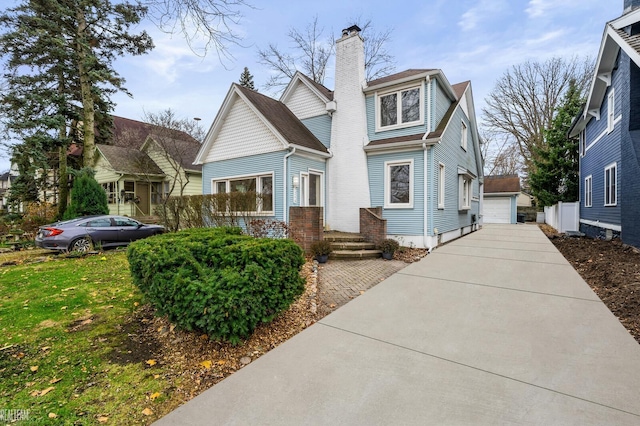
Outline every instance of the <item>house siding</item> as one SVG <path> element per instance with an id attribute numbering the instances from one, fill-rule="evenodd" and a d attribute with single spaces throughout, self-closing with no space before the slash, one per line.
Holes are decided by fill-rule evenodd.
<path id="1" fill-rule="evenodd" d="M 281 149 L 281 151 L 248 156 L 220 161 L 210 162 L 203 165 L 202 186 L 202 194 L 212 194 L 212 180 L 235 176 L 267 174 L 273 173 L 274 179 L 274 208 L 275 218 L 279 220 L 284 220 L 283 207 L 283 159 L 287 151 Z"/>
<path id="2" fill-rule="evenodd" d="M 264 123 L 238 95 L 235 100 L 216 138 L 216 142 L 209 151 L 204 163 L 212 162 L 261 154 L 282 150 L 283 145 Z"/>
<path id="3" fill-rule="evenodd" d="M 434 111 L 435 115 L 435 123 L 439 123 L 445 115 L 450 107 L 452 102 L 436 79 L 434 79 L 433 82 L 435 90 L 432 89 L 435 94 L 434 96 L 436 104 L 436 107 Z"/>
<path id="4" fill-rule="evenodd" d="M 319 116 L 302 119 L 301 121 L 313 134 L 324 145 L 328 148 L 332 147 L 331 146 L 331 132 L 332 118 L 326 113 Z"/>
<path id="5" fill-rule="evenodd" d="M 628 86 L 621 103 L 624 111 L 630 111 L 626 114 L 623 113 L 621 124 L 622 132 L 621 161 L 622 166 L 620 171 L 621 207 L 622 240 L 626 243 L 640 248 L 640 197 L 640 73 L 640 68 L 625 55 L 620 58 L 620 68 L 627 70 L 629 75 Z"/>
<path id="6" fill-rule="evenodd" d="M 434 198 L 434 202 L 430 202 L 430 206 L 434 206 L 433 215 L 433 226 L 430 231 L 435 234 L 440 234 L 471 225 L 473 216 L 479 221 L 479 206 L 480 190 L 478 177 L 472 180 L 472 197 L 469 210 L 459 211 L 459 182 L 458 167 L 463 168 L 478 176 L 482 175 L 477 169 L 476 152 L 474 148 L 475 142 L 470 131 L 471 127 L 470 123 L 462 108 L 458 107 L 455 112 L 440 144 L 433 146 L 433 159 L 434 165 L 428 173 L 435 185 L 431 193 Z M 445 199 L 444 209 L 437 209 L 437 196 L 439 163 L 445 164 Z M 467 136 L 468 146 L 466 152 L 461 146 L 461 129 L 463 120 L 467 126 L 469 132 Z"/>
<path id="7" fill-rule="evenodd" d="M 585 131 L 586 137 L 585 141 L 587 149 L 580 161 L 580 196 L 581 200 L 580 219 L 596 222 L 601 222 L 614 225 L 621 226 L 621 190 L 620 185 L 623 168 L 621 162 L 621 139 L 624 116 L 628 114 L 623 114 L 623 121 L 616 123 L 612 132 L 606 134 L 607 124 L 607 97 L 611 90 L 615 88 L 615 115 L 616 119 L 622 112 L 623 104 L 628 104 L 628 90 L 623 82 L 628 81 L 628 57 L 623 53 L 619 59 L 621 65 L 614 72 L 612 78 L 612 84 L 607 91 L 600 109 L 600 120 L 592 118 L 587 125 Z M 617 163 L 617 206 L 605 206 L 604 172 L 606 167 L 613 163 Z M 588 175 L 592 175 L 592 207 L 585 207 L 584 192 L 584 180 Z M 605 132 L 597 142 L 592 142 Z M 623 63 L 627 62 L 626 68 Z"/>
<path id="8" fill-rule="evenodd" d="M 422 149 L 416 151 L 389 153 L 374 155 L 369 153 L 368 160 L 368 168 L 372 207 L 384 206 L 385 182 L 385 162 L 392 161 L 413 160 L 413 208 L 391 209 L 383 208 L 383 218 L 387 220 L 387 232 L 391 235 L 424 235 L 424 162 Z"/>
<path id="9" fill-rule="evenodd" d="M 166 176 L 163 180 L 172 182 L 177 175 L 176 189 L 169 195 L 198 195 L 202 194 L 202 177 L 201 173 L 193 172 L 186 172 L 182 167 L 177 165 L 178 163 L 169 160 L 162 149 L 152 142 L 146 150 L 147 154 L 160 168 Z M 181 194 L 179 186 L 186 185 Z"/>
<path id="10" fill-rule="evenodd" d="M 321 115 L 326 115 L 326 104 L 304 84 L 299 81 L 292 93 L 288 98 L 285 104 L 300 120 Z"/>

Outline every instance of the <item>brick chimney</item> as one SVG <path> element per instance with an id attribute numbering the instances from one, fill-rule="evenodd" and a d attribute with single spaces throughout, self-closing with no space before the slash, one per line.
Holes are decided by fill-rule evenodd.
<path id="1" fill-rule="evenodd" d="M 360 29 L 355 25 L 342 31 L 342 36 L 336 43 L 335 85 L 334 98 L 337 107 L 332 116 L 331 149 L 333 156 L 327 163 L 327 226 L 331 229 L 349 232 L 359 232 L 359 208 L 371 207 L 368 177 L 367 158 L 362 146 L 368 143 L 365 98 L 363 92 L 366 76 L 365 77 L 364 41 L 360 35 Z"/>
<path id="2" fill-rule="evenodd" d="M 624 6 L 623 13 L 625 14 L 630 12 L 640 7 L 640 0 L 623 0 L 623 8 Z"/>

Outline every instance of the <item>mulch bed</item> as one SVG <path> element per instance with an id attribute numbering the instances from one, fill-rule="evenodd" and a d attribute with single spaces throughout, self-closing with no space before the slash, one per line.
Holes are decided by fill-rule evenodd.
<path id="1" fill-rule="evenodd" d="M 586 237 L 568 237 L 562 234 L 558 234 L 553 228 L 547 225 L 539 226 L 556 247 L 570 263 L 611 311 L 620 321 L 635 339 L 640 343 L 640 250 L 624 244 L 619 240 L 608 241 L 593 239 Z"/>

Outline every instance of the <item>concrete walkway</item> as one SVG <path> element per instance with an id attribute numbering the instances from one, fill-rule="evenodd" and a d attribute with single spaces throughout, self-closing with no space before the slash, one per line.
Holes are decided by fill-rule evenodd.
<path id="1" fill-rule="evenodd" d="M 491 225 L 437 249 L 421 261 L 407 267 L 157 422 L 161 425 L 259 424 L 288 425 L 318 424 L 371 425 L 469 425 L 525 424 L 542 425 L 640 425 L 640 347 L 536 226 L 520 225 Z"/>

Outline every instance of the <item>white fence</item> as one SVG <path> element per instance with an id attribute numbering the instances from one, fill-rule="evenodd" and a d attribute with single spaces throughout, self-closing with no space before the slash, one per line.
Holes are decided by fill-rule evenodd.
<path id="1" fill-rule="evenodd" d="M 579 202 L 560 202 L 552 207 L 544 207 L 545 217 L 545 223 L 555 228 L 558 232 L 563 233 L 569 231 L 579 231 Z"/>

